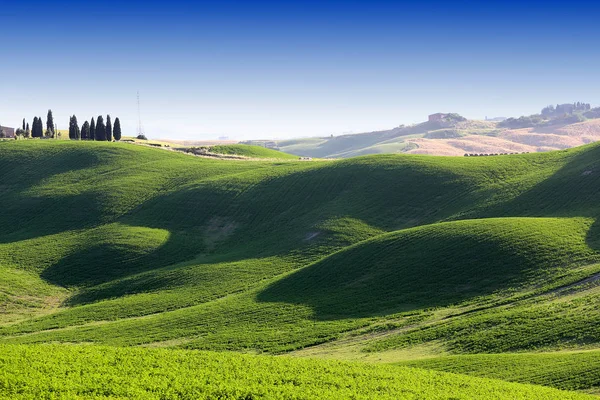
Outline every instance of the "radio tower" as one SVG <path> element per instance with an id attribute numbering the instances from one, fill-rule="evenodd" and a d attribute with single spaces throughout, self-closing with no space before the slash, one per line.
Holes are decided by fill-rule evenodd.
<path id="1" fill-rule="evenodd" d="M 141 119 L 140 104 L 140 99 L 139 90 L 137 93 L 137 98 L 138 118 L 138 127 L 137 132 L 138 136 L 140 135 L 144 135 L 144 132 Z"/>

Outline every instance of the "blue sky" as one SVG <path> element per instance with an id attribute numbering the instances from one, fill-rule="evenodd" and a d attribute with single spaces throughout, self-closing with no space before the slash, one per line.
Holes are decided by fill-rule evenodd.
<path id="1" fill-rule="evenodd" d="M 432 112 L 457 112 L 471 118 L 532 114 L 550 103 L 584 101 L 600 106 L 600 81 L 596 73 L 600 58 L 597 41 L 600 36 L 599 7 L 591 2 L 435 2 L 345 1 L 261 2 L 215 1 L 79 2 L 58 0 L 53 2 L 30 1 L 25 4 L 3 4 L 0 11 L 3 23 L 0 41 L 4 61 L 0 65 L 0 124 L 14 126 L 52 109 L 60 128 L 67 128 L 69 115 L 76 114 L 80 122 L 100 114 L 120 117 L 126 135 L 135 133 L 137 120 L 136 92 L 140 90 L 143 124 L 148 136 L 211 140 L 224 135 L 234 139 L 295 137 L 378 130 L 421 121 Z"/>

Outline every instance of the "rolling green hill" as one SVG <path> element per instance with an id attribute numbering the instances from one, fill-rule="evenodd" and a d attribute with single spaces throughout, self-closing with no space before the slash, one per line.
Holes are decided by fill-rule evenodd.
<path id="1" fill-rule="evenodd" d="M 559 390 L 445 373 L 389 366 L 378 366 L 326 361 L 292 359 L 219 353 L 191 352 L 154 349 L 123 349 L 89 346 L 0 346 L 0 361 L 3 367 L 0 395 L 14 399 L 64 398 L 159 399 L 252 399 L 256 398 L 283 399 L 339 399 L 343 398 L 364 399 L 446 399 L 450 398 L 461 399 L 589 399 L 594 397 Z"/>
<path id="2" fill-rule="evenodd" d="M 0 143 L 0 227 L 0 343 L 10 349 L 29 349 L 12 344 L 72 343 L 183 348 L 394 361 L 420 356 L 425 348 L 452 355 L 600 347 L 599 279 L 600 275 L 600 146 L 593 145 L 557 152 L 496 157 L 435 157 L 411 155 L 378 155 L 331 161 L 257 160 L 247 161 L 204 158 L 124 143 L 53 141 L 13 141 Z M 597 381 L 590 378 L 586 387 L 564 387 L 570 389 L 595 389 Z M 543 384 L 547 382 L 508 377 L 513 380 Z"/>
<path id="3" fill-rule="evenodd" d="M 284 159 L 298 159 L 298 157 L 292 154 L 285 153 L 275 150 L 259 146 L 239 144 L 233 144 L 229 145 L 220 145 L 210 146 L 210 151 L 217 154 L 237 155 L 252 158 L 261 158 Z"/>
<path id="4" fill-rule="evenodd" d="M 595 351 L 577 352 L 537 353 L 471 355 L 449 356 L 399 363 L 401 365 L 491 378 L 550 386 L 566 390 L 583 390 L 600 387 L 599 376 L 596 372 L 600 366 L 600 351 Z"/>

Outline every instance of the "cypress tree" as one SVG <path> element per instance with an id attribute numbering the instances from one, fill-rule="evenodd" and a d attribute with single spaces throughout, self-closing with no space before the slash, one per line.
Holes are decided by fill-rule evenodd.
<path id="1" fill-rule="evenodd" d="M 89 139 L 89 135 L 90 127 L 89 122 L 86 120 L 82 126 L 81 131 L 81 139 L 83 140 L 87 140 Z"/>
<path id="2" fill-rule="evenodd" d="M 46 126 L 46 130 L 47 130 L 49 136 L 52 137 L 54 136 L 54 130 L 55 128 L 52 111 L 50 110 L 48 110 Z"/>
<path id="3" fill-rule="evenodd" d="M 72 140 L 79 140 L 81 136 L 80 130 L 78 124 L 77 118 L 74 114 L 70 119 L 69 128 L 69 138 Z"/>
<path id="4" fill-rule="evenodd" d="M 115 119 L 113 131 L 113 136 L 116 141 L 120 141 L 122 135 L 120 121 L 118 117 Z"/>
<path id="5" fill-rule="evenodd" d="M 96 123 L 95 140 L 100 141 L 105 141 L 106 139 L 106 126 L 105 126 L 103 117 L 100 114 L 97 119 Z"/>
<path id="6" fill-rule="evenodd" d="M 24 117 L 23 119 L 22 124 L 22 128 L 24 132 L 26 128 L 26 122 Z"/>
<path id="7" fill-rule="evenodd" d="M 106 140 L 108 141 L 112 141 L 113 132 L 112 127 L 111 119 L 110 115 L 107 115 L 106 128 Z"/>
<path id="8" fill-rule="evenodd" d="M 38 117 L 34 117 L 34 119 L 32 125 L 32 129 L 31 136 L 35 138 L 40 137 L 42 137 L 42 133 L 39 130 L 39 125 L 40 121 L 39 121 Z"/>
<path id="9" fill-rule="evenodd" d="M 81 132 L 80 128 L 78 124 L 77 117 L 74 115 L 73 115 L 75 131 L 76 140 L 80 140 L 81 138 Z"/>
<path id="10" fill-rule="evenodd" d="M 90 127 L 89 140 L 95 140 L 95 134 L 96 126 L 93 116 L 91 119 Z"/>
<path id="11" fill-rule="evenodd" d="M 26 125 L 25 133 L 25 137 L 27 138 L 30 137 L 30 126 L 28 122 Z"/>

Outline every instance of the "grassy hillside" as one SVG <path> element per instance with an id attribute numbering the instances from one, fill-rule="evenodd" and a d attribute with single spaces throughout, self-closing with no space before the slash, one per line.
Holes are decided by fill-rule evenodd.
<path id="1" fill-rule="evenodd" d="M 522 290 L 526 287 L 555 286 L 558 280 L 569 283 L 575 277 L 582 279 L 589 273 L 589 269 L 580 270 L 578 266 L 600 261 L 599 255 L 584 242 L 592 221 L 579 219 L 513 218 L 456 221 L 403 230 L 376 237 L 345 249 L 277 282 L 260 295 L 259 299 L 310 304 L 317 315 L 326 318 L 378 315 L 446 306 L 493 293 Z"/>
<path id="2" fill-rule="evenodd" d="M 285 153 L 275 150 L 259 146 L 239 144 L 231 144 L 227 145 L 220 145 L 210 146 L 210 151 L 217 154 L 237 155 L 252 158 L 262 158 L 285 159 L 297 159 L 298 157 L 292 154 Z"/>
<path id="3" fill-rule="evenodd" d="M 400 363 L 400 365 L 443 371 L 504 380 L 550 386 L 566 390 L 592 390 L 597 391 L 600 387 L 600 377 L 596 372 L 600 367 L 600 351 L 587 351 L 585 352 L 531 353 L 513 354 L 475 355 L 448 356 Z"/>
<path id="4" fill-rule="evenodd" d="M 168 351 L 157 349 L 122 349 L 87 346 L 0 346 L 0 361 L 3 366 L 3 380 L 0 386 L 0 396 L 15 399 L 66 398 L 157 399 L 249 399 L 253 398 L 320 399 L 339 399 L 343 398 L 364 399 L 449 399 L 542 399 L 585 399 L 594 397 L 546 388 L 423 370 L 389 366 L 376 366 L 326 361 L 285 359 L 273 357 L 178 351 Z"/>
<path id="5" fill-rule="evenodd" d="M 496 157 L 434 157 L 411 155 L 380 155 L 333 161 L 255 160 L 251 162 L 203 158 L 131 144 L 58 141 L 13 141 L 0 143 L 0 193 L 4 201 L 0 214 L 0 338 L 1 344 L 62 342 L 274 353 L 292 352 L 333 357 L 399 360 L 426 347 L 453 354 L 592 348 L 600 346 L 599 280 L 600 266 L 600 146 L 594 145 L 557 152 Z"/>

